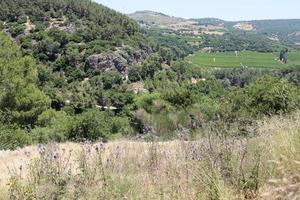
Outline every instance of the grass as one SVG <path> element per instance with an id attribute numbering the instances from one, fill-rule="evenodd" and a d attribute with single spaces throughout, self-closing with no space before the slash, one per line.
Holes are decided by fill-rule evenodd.
<path id="1" fill-rule="evenodd" d="M 238 55 L 236 56 L 235 52 L 208 53 L 203 53 L 199 52 L 187 58 L 189 62 L 190 61 L 195 65 L 203 67 L 227 68 L 245 67 L 256 68 L 283 68 L 300 65 L 300 51 L 289 52 L 287 55 L 288 63 L 286 64 L 281 63 L 278 59 L 279 53 L 263 53 L 247 51 L 242 52 L 238 52 Z"/>
<path id="2" fill-rule="evenodd" d="M 253 199 L 297 199 L 300 195 L 300 176 L 299 172 L 300 162 L 300 112 L 290 117 L 283 117 L 279 116 L 259 121 L 255 137 L 244 138 L 214 137 L 212 133 L 207 133 L 209 137 L 203 137 L 196 141 L 145 142 L 131 141 L 119 141 L 106 144 L 100 143 L 74 143 L 41 145 L 37 147 L 33 146 L 10 152 L 4 152 L 0 154 L 0 181 L 0 199 L 116 199 L 206 199 L 210 200 Z"/>

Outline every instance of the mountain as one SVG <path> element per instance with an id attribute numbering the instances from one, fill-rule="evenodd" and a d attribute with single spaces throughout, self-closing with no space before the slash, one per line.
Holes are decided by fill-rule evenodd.
<path id="1" fill-rule="evenodd" d="M 223 33 L 221 30 L 225 27 L 220 23 L 213 25 L 210 23 L 208 26 L 207 22 L 212 22 L 212 21 L 216 19 L 211 19 L 209 18 L 203 19 L 203 22 L 206 22 L 206 23 L 199 23 L 199 21 L 194 19 L 187 19 L 176 17 L 169 16 L 162 13 L 151 11 L 138 11 L 128 16 L 135 20 L 143 26 L 141 27 L 152 28 L 156 28 L 167 29 L 175 31 L 181 34 L 187 34 L 198 35 L 207 34 L 218 35 L 222 35 Z"/>
<path id="2" fill-rule="evenodd" d="M 300 19 L 290 19 L 268 20 L 239 21 L 226 21 L 221 19 L 213 18 L 187 19 L 169 16 L 164 14 L 151 11 L 138 11 L 138 12 L 128 15 L 133 19 L 149 30 L 150 29 L 162 29 L 162 32 L 169 30 L 176 34 L 184 36 L 205 36 L 218 37 L 222 40 L 234 40 L 238 37 L 242 37 L 246 34 L 248 38 L 254 37 L 261 41 L 265 40 L 275 45 L 278 43 L 289 46 L 292 48 L 300 48 Z"/>

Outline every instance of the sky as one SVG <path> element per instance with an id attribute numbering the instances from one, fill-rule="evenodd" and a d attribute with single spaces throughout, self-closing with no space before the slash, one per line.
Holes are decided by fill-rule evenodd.
<path id="1" fill-rule="evenodd" d="M 244 20 L 267 19 L 287 19 L 300 18 L 300 0 L 93 0 L 95 1 L 123 13 L 132 13 L 141 10 L 149 10 L 161 12 L 173 16 L 187 18 L 196 18 L 213 17 L 231 21 Z"/>

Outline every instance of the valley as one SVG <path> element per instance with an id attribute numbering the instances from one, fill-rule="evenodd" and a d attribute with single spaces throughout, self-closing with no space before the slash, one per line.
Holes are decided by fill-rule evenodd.
<path id="1" fill-rule="evenodd" d="M 124 4 L 118 0 L 112 8 L 90 0 L 0 0 L 0 172 L 0 199 L 22 200 L 93 199 L 97 200 L 124 199 L 138 199 L 268 200 L 297 200 L 300 196 L 299 166 L 300 160 L 300 19 L 284 19 L 230 21 L 214 18 L 192 18 L 172 17 L 160 12 L 150 11 L 137 11 L 130 15 L 115 10 Z M 209 2 L 189 4 L 175 1 L 168 4 L 168 10 L 177 5 L 178 16 L 184 16 L 182 8 L 191 5 L 210 9 Z M 132 11 L 147 5 L 162 7 L 168 0 L 161 2 L 150 1 L 144 4 L 138 4 L 128 0 L 123 7 Z M 222 9 L 234 18 L 243 19 L 236 11 Z M 276 15 L 282 19 L 291 16 L 281 12 Z M 284 8 L 291 5 L 287 3 L 278 2 Z M 241 6 L 248 8 L 245 3 L 237 3 Z"/>

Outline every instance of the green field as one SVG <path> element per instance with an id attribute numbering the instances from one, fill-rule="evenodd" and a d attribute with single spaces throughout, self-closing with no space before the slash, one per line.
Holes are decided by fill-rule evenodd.
<path id="1" fill-rule="evenodd" d="M 203 67 L 228 68 L 242 67 L 259 68 L 282 68 L 296 66 L 300 66 L 300 51 L 290 52 L 287 55 L 288 63 L 286 64 L 281 63 L 278 59 L 279 53 L 262 53 L 256 52 L 245 51 L 236 53 L 234 52 L 208 53 L 200 53 L 200 52 L 188 57 L 187 60 L 191 62 L 196 65 Z"/>

